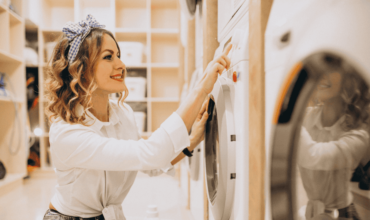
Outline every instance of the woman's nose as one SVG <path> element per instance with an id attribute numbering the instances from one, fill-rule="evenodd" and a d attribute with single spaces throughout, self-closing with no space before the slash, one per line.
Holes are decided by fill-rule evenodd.
<path id="1" fill-rule="evenodd" d="M 124 63 L 123 63 L 121 59 L 117 58 L 116 61 L 116 68 L 119 69 L 125 69 L 126 67 Z"/>

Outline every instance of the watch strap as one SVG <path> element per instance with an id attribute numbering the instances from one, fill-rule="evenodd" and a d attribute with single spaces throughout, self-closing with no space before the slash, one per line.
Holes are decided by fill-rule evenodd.
<path id="1" fill-rule="evenodd" d="M 192 153 L 195 151 L 191 151 L 191 152 L 187 149 L 189 148 L 184 148 L 184 150 L 182 151 L 186 156 L 191 157 L 194 155 Z"/>

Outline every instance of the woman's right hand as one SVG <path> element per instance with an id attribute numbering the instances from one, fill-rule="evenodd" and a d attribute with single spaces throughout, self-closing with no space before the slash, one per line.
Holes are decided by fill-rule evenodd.
<path id="1" fill-rule="evenodd" d="M 208 118 L 208 114 L 207 109 L 209 101 L 209 98 L 206 98 L 198 115 L 192 127 L 190 138 L 191 146 L 191 151 L 204 139 L 204 135 L 205 125 Z"/>
<path id="2" fill-rule="evenodd" d="M 225 49 L 221 55 L 217 57 L 209 63 L 206 69 L 202 79 L 200 81 L 198 85 L 206 94 L 209 94 L 213 89 L 215 83 L 218 77 L 218 74 L 221 74 L 224 70 L 229 68 L 230 66 L 230 58 L 228 57 L 227 56 L 230 51 L 232 47 L 232 44 L 229 44 Z"/>
<path id="3" fill-rule="evenodd" d="M 226 67 L 227 70 L 230 66 L 230 60 L 227 56 L 233 46 L 231 44 L 226 47 L 222 55 L 216 58 L 208 64 L 203 77 L 194 89 L 189 93 L 187 97 L 177 110 L 177 114 L 181 117 L 186 127 L 188 132 L 189 132 L 197 116 L 206 97 L 213 89 L 215 83 L 218 77 L 218 74 L 221 74 Z"/>

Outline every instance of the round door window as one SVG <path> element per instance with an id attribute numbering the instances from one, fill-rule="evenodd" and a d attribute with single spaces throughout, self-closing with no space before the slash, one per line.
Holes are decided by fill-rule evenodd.
<path id="1" fill-rule="evenodd" d="M 208 112 L 209 116 L 206 123 L 205 134 L 205 154 L 206 170 L 206 174 L 208 190 L 208 194 L 211 202 L 213 202 L 217 194 L 217 189 L 219 181 L 219 160 L 218 156 L 219 148 L 219 138 L 218 129 L 217 112 L 215 104 L 212 96 L 208 106 Z"/>
<path id="2" fill-rule="evenodd" d="M 367 219 L 370 215 L 370 159 L 369 116 L 370 98 L 369 87 L 357 69 L 342 57 L 329 53 L 320 53 L 311 56 L 304 60 L 298 67 L 282 101 L 273 140 L 271 172 L 271 193 L 272 215 L 273 219 L 298 219 L 302 220 L 317 219 Z"/>

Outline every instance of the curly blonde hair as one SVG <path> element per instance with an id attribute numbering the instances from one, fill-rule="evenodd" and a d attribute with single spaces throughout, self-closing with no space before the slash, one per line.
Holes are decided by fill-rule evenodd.
<path id="1" fill-rule="evenodd" d="M 342 74 L 342 81 L 340 95 L 342 101 L 344 105 L 344 110 L 345 120 L 341 125 L 343 129 L 347 131 L 352 129 L 356 129 L 367 123 L 368 126 L 369 114 L 370 96 L 369 87 L 365 81 L 360 75 L 359 72 L 344 59 L 336 55 L 329 53 L 319 54 L 316 58 L 316 67 L 320 72 L 325 73 L 329 73 L 336 72 Z"/>
<path id="2" fill-rule="evenodd" d="M 45 86 L 47 105 L 45 111 L 50 122 L 52 122 L 57 119 L 61 119 L 71 124 L 82 124 L 88 126 L 85 121 L 88 110 L 92 108 L 92 94 L 97 89 L 97 85 L 95 81 L 95 72 L 97 61 L 101 52 L 103 39 L 104 35 L 109 36 L 115 41 L 120 54 L 120 49 L 112 33 L 104 29 L 99 28 L 95 28 L 88 34 L 81 44 L 77 55 L 74 61 L 70 65 L 67 58 L 70 47 L 68 40 L 64 33 L 57 41 L 57 44 L 54 49 L 52 57 L 49 61 L 47 69 L 47 78 Z M 118 105 L 123 103 L 128 94 L 128 90 L 125 85 L 125 91 L 119 93 Z M 76 113 L 76 106 L 82 105 L 84 111 L 81 116 Z M 126 74 L 126 69 L 123 73 Z"/>

